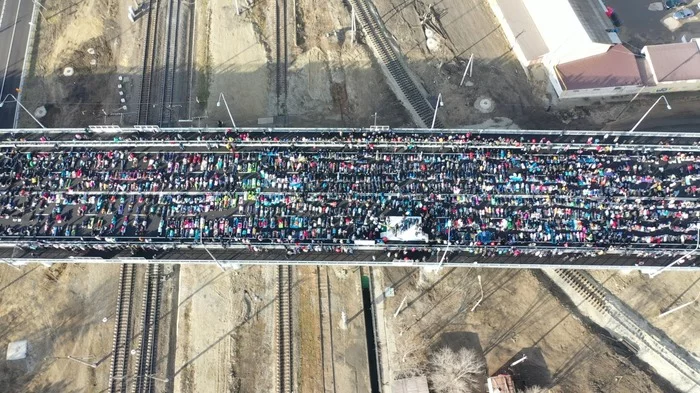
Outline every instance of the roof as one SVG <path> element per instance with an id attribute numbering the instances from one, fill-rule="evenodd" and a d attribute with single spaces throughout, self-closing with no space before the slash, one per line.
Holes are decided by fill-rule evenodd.
<path id="1" fill-rule="evenodd" d="M 419 377 L 406 378 L 398 380 L 393 381 L 392 386 L 392 393 L 429 393 L 427 379 L 425 376 L 417 376 Z"/>
<path id="2" fill-rule="evenodd" d="M 647 54 L 647 58 L 651 64 L 652 70 L 658 82 L 667 82 L 693 80 L 700 79 L 700 44 L 695 40 L 685 43 L 676 43 L 656 45 L 649 45 L 644 48 Z"/>
<path id="3" fill-rule="evenodd" d="M 615 28 L 610 20 L 605 13 L 605 8 L 600 0 L 569 0 L 570 5 L 588 35 L 593 42 L 607 44 L 615 44 L 610 35 L 606 30 Z"/>
<path id="4" fill-rule="evenodd" d="M 561 64 L 555 66 L 559 78 L 565 90 L 589 89 L 596 88 L 642 85 L 643 81 L 635 54 L 622 45 L 614 45 L 604 53 Z"/>
<path id="5" fill-rule="evenodd" d="M 546 54 L 549 50 L 542 37 L 536 25 L 522 0 L 496 0 L 497 3 L 521 50 L 528 61 L 536 59 Z"/>
<path id="6" fill-rule="evenodd" d="M 503 374 L 488 378 L 487 382 L 489 393 L 515 393 L 516 391 L 511 376 L 506 374 Z"/>

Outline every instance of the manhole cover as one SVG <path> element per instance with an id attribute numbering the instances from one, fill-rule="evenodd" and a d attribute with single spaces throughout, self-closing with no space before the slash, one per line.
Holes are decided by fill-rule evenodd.
<path id="1" fill-rule="evenodd" d="M 65 67 L 63 71 L 63 75 L 69 77 L 73 75 L 74 75 L 74 69 L 71 67 Z"/>
<path id="2" fill-rule="evenodd" d="M 90 64 L 94 66 L 94 65 L 98 64 L 97 63 L 96 59 L 91 59 L 90 62 Z"/>
<path id="3" fill-rule="evenodd" d="M 88 48 L 87 51 L 89 54 L 94 55 L 96 52 L 94 48 Z"/>
<path id="4" fill-rule="evenodd" d="M 494 109 L 494 103 L 492 99 L 488 97 L 484 96 L 478 97 L 474 105 L 476 109 L 483 113 L 489 113 L 493 111 Z"/>
<path id="5" fill-rule="evenodd" d="M 36 108 L 34 112 L 34 116 L 37 118 L 41 118 L 45 117 L 47 113 L 47 108 L 46 110 L 45 106 L 41 106 L 37 108 Z"/>

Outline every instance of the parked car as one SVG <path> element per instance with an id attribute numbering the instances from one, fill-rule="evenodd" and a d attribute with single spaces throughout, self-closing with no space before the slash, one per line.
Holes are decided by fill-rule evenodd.
<path id="1" fill-rule="evenodd" d="M 684 8 L 674 13 L 673 14 L 673 18 L 677 20 L 681 20 L 689 18 L 693 16 L 694 16 L 694 12 L 690 9 L 688 8 Z"/>
<path id="2" fill-rule="evenodd" d="M 664 2 L 664 6 L 666 9 L 670 9 L 688 5 L 689 4 L 689 0 L 667 0 Z"/>

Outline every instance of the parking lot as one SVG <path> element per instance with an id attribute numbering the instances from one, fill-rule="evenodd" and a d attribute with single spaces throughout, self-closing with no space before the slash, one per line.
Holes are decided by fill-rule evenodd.
<path id="1" fill-rule="evenodd" d="M 605 5 L 613 7 L 622 21 L 620 37 L 623 41 L 641 49 L 644 45 L 681 42 L 683 36 L 688 40 L 695 37 L 700 37 L 700 18 L 697 14 L 699 10 L 697 1 L 693 1 L 687 7 L 696 15 L 679 22 L 672 18 L 672 14 L 681 8 L 657 11 L 653 10 L 664 6 L 659 3 L 640 1 L 616 0 L 608 0 Z"/>

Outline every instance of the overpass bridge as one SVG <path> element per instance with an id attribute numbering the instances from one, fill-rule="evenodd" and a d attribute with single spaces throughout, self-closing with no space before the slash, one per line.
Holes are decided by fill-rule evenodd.
<path id="1" fill-rule="evenodd" d="M 35 187 L 20 175 L 0 185 L 0 196 L 10 208 L 3 211 L 0 226 L 11 228 L 0 236 L 0 261 L 13 264 L 34 263 L 217 263 L 221 265 L 264 264 L 324 264 L 439 267 L 474 265 L 499 268 L 627 268 L 654 271 L 663 268 L 693 270 L 697 268 L 700 209 L 689 208 L 690 216 L 677 221 L 676 233 L 686 233 L 686 240 L 647 244 L 642 241 L 624 243 L 587 241 L 550 242 L 534 241 L 467 242 L 454 239 L 463 229 L 454 225 L 452 217 L 430 217 L 441 230 L 431 235 L 427 241 L 391 241 L 334 237 L 272 238 L 230 234 L 218 236 L 163 236 L 158 223 L 168 219 L 172 220 L 188 214 L 123 213 L 96 209 L 87 198 L 119 198 L 124 206 L 130 198 L 237 198 L 250 205 L 265 198 L 334 198 L 340 193 L 313 189 L 302 191 L 274 188 L 216 190 L 205 188 L 143 190 L 118 188 L 81 190 L 56 182 Z M 387 127 L 310 129 L 304 128 L 182 128 L 95 126 L 81 129 L 14 129 L 0 133 L 0 158 L 26 163 L 25 155 L 45 159 L 76 153 L 96 153 L 123 152 L 134 155 L 136 161 L 157 154 L 222 156 L 266 153 L 307 155 L 322 151 L 330 152 L 342 162 L 373 157 L 412 157 L 418 154 L 449 160 L 466 152 L 509 153 L 546 158 L 585 155 L 610 159 L 621 155 L 632 162 L 641 156 L 655 156 L 678 161 L 678 166 L 663 164 L 670 169 L 689 163 L 700 162 L 692 158 L 700 149 L 700 134 L 691 132 L 653 132 L 471 129 L 391 129 Z M 557 204 L 590 203 L 593 211 L 598 203 L 654 207 L 672 203 L 692 205 L 699 200 L 694 194 L 607 195 L 592 193 L 572 195 L 555 193 L 488 193 L 491 200 L 545 201 Z M 345 195 L 368 200 L 414 199 L 444 205 L 452 201 L 484 196 L 484 192 L 402 192 L 398 184 L 399 192 L 354 192 Z M 218 221 L 261 217 L 255 210 L 200 214 Z M 88 220 L 115 220 L 114 228 L 105 233 L 89 229 Z M 690 172 L 684 179 L 690 187 L 700 181 L 700 177 Z M 28 204 L 32 197 L 45 201 L 43 211 Z M 130 224 L 141 219 L 148 223 L 136 234 Z M 660 180 L 667 183 L 682 179 L 669 171 Z M 260 176 L 252 170 L 240 176 L 239 181 Z M 49 179 L 59 179 L 58 171 L 41 172 Z M 29 230 L 40 225 L 51 227 L 44 233 Z M 126 233 L 116 233 L 123 219 Z M 78 213 L 81 205 L 90 205 L 86 212 Z M 21 208 L 25 210 L 16 214 L 7 211 Z M 12 229 L 22 227 L 25 233 Z"/>

